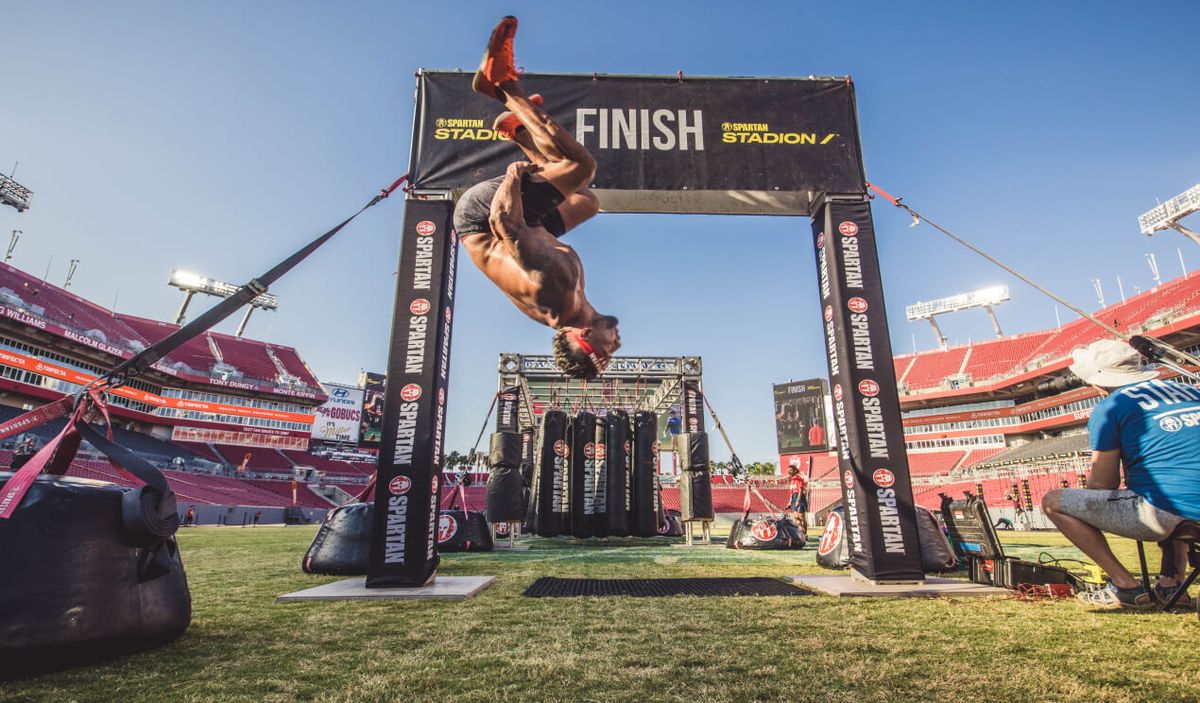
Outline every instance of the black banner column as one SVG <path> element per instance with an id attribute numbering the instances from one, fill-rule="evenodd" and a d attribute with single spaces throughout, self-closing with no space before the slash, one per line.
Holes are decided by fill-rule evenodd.
<path id="1" fill-rule="evenodd" d="M 913 500 L 880 272 L 869 202 L 862 196 L 830 196 L 814 212 L 812 230 L 814 239 L 836 427 L 838 432 L 841 481 L 851 541 L 851 567 L 869 580 L 885 582 L 924 580 Z"/>
<path id="2" fill-rule="evenodd" d="M 388 376 L 376 487 L 367 587 L 421 586 L 434 578 L 439 561 L 436 538 L 450 354 L 451 327 L 458 243 L 451 226 L 452 200 L 407 200 L 402 235 L 395 304 L 388 363 Z"/>

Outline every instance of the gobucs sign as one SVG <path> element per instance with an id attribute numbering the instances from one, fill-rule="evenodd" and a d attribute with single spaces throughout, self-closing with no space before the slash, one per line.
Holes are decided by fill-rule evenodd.
<path id="1" fill-rule="evenodd" d="M 859 196 L 827 199 L 814 216 L 812 241 L 816 257 L 832 395 L 846 515 L 844 529 L 849 540 L 852 568 L 876 581 L 907 581 L 923 579 L 915 517 L 897 393 L 869 203 Z"/>
<path id="2" fill-rule="evenodd" d="M 439 522 L 439 478 L 442 459 L 454 287 L 457 258 L 457 237 L 451 228 L 452 203 L 447 200 L 424 201 L 408 200 L 402 233 L 398 274 L 377 482 L 388 489 L 376 491 L 367 587 L 417 586 L 432 579 L 438 564 L 437 537 L 447 527 Z"/>

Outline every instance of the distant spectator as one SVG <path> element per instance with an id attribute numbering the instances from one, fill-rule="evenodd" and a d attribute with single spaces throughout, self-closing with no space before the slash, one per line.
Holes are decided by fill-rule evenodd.
<path id="1" fill-rule="evenodd" d="M 1148 608 L 1178 584 L 1178 576 L 1187 570 L 1187 545 L 1166 541 L 1175 528 L 1185 519 L 1200 520 L 1200 430 L 1187 423 L 1200 412 L 1200 390 L 1177 382 L 1158 380 L 1156 370 L 1143 366 L 1139 354 L 1126 343 L 1103 339 L 1074 352 L 1071 372 L 1099 391 L 1103 399 L 1093 408 L 1088 427 L 1093 454 L 1086 488 L 1052 490 L 1044 496 L 1041 506 L 1060 531 L 1109 575 L 1109 584 L 1104 590 L 1080 593 L 1080 599 L 1097 609 Z M 1103 533 L 1107 532 L 1136 540 L 1158 542 L 1167 553 L 1154 595 L 1148 592 L 1112 552 Z M 1120 489 L 1123 466 L 1126 489 Z"/>
<path id="2" fill-rule="evenodd" d="M 260 509 L 259 511 L 256 511 L 253 517 L 253 526 L 257 526 L 260 522 L 262 514 Z"/>
<path id="3" fill-rule="evenodd" d="M 670 409 L 667 421 L 667 432 L 671 435 L 678 435 L 682 433 L 682 419 L 678 412 L 674 409 Z"/>
<path id="4" fill-rule="evenodd" d="M 820 423 L 814 423 L 808 432 L 808 445 L 814 447 L 823 446 L 825 442 L 825 430 Z"/>
<path id="5" fill-rule="evenodd" d="M 186 510 L 184 524 L 189 526 L 194 525 L 196 513 L 194 504 Z"/>

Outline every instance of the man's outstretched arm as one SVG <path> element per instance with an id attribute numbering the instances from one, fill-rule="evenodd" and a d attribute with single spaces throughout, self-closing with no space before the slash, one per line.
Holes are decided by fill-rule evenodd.
<path id="1" fill-rule="evenodd" d="M 503 241 L 513 254 L 515 261 L 526 271 L 537 270 L 542 271 L 553 261 L 557 261 L 557 257 L 552 257 L 540 241 L 528 235 L 529 230 L 525 223 L 521 195 L 521 181 L 524 174 L 537 172 L 539 167 L 528 162 L 515 162 L 509 165 L 504 178 L 493 199 L 489 216 L 489 223 L 493 233 Z"/>

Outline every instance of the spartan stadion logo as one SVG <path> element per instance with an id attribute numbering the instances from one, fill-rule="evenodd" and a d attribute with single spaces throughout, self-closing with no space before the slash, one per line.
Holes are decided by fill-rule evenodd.
<path id="1" fill-rule="evenodd" d="M 606 445 L 602 443 L 596 443 L 594 452 L 596 460 L 601 460 L 605 459 L 606 455 Z"/>
<path id="2" fill-rule="evenodd" d="M 445 542 L 451 539 L 457 533 L 458 527 L 457 521 L 453 516 L 444 513 L 439 516 L 438 522 L 437 539 L 439 543 Z"/>
<path id="3" fill-rule="evenodd" d="M 859 231 L 858 225 L 851 221 L 843 221 L 838 226 L 838 231 L 844 236 L 848 237 L 857 235 Z"/>
<path id="4" fill-rule="evenodd" d="M 824 232 L 820 232 L 817 237 L 816 242 L 816 249 L 823 249 L 825 241 L 825 237 Z"/>
<path id="5" fill-rule="evenodd" d="M 1184 426 L 1184 422 L 1177 417 L 1171 416 L 1160 418 L 1159 425 L 1162 430 L 1173 433 L 1181 430 Z"/>
<path id="6" fill-rule="evenodd" d="M 410 313 L 414 315 L 424 315 L 428 313 L 431 308 L 430 302 L 426 299 L 422 298 L 418 298 L 410 303 Z"/>
<path id="7" fill-rule="evenodd" d="M 416 233 L 420 236 L 432 236 L 436 231 L 436 225 L 431 221 L 427 220 L 419 221 L 415 227 Z"/>
<path id="8" fill-rule="evenodd" d="M 407 402 L 411 402 L 415 401 L 421 397 L 422 393 L 421 387 L 414 383 L 410 383 L 403 387 L 400 392 L 401 399 Z"/>
<path id="9" fill-rule="evenodd" d="M 832 552 L 836 545 L 842 538 L 842 533 L 843 527 L 841 515 L 835 512 L 830 512 L 827 517 L 826 526 L 822 534 L 817 550 L 820 555 L 824 556 Z"/>
<path id="10" fill-rule="evenodd" d="M 835 384 L 832 394 L 836 402 L 837 401 L 841 401 L 843 397 L 843 392 L 842 388 L 840 384 Z"/>
<path id="11" fill-rule="evenodd" d="M 467 118 L 454 118 L 440 117 L 435 119 L 434 139 L 441 141 L 489 141 L 506 140 L 506 138 L 485 124 L 485 119 Z"/>
<path id="12" fill-rule="evenodd" d="M 594 442 L 589 442 L 584 445 L 583 452 L 585 458 L 590 460 L 596 458 L 596 446 Z"/>
<path id="13" fill-rule="evenodd" d="M 775 539 L 777 535 L 777 528 L 775 524 L 768 520 L 759 520 L 753 527 L 751 531 L 754 537 L 760 541 L 765 542 L 769 542 Z"/>
<path id="14" fill-rule="evenodd" d="M 847 306 L 853 313 L 865 313 L 869 307 L 867 302 L 862 297 L 852 297 L 847 302 Z"/>
<path id="15" fill-rule="evenodd" d="M 844 472 L 843 479 L 844 484 L 848 488 L 853 488 L 854 480 L 853 473 L 848 470 Z"/>
<path id="16" fill-rule="evenodd" d="M 495 523 L 495 532 L 497 536 L 508 536 L 510 529 L 509 523 L 505 522 Z"/>
<path id="17" fill-rule="evenodd" d="M 827 322 L 831 322 L 833 315 L 833 310 L 832 306 L 827 305 L 824 310 L 824 320 Z"/>
<path id="18" fill-rule="evenodd" d="M 555 454 L 560 457 L 566 457 L 568 453 L 568 445 L 564 440 L 560 439 L 555 441 L 553 448 Z"/>
<path id="19" fill-rule="evenodd" d="M 878 383 L 871 379 L 865 379 L 859 382 L 858 387 L 860 394 L 867 397 L 876 397 L 880 391 L 880 387 Z"/>
<path id="20" fill-rule="evenodd" d="M 412 485 L 412 481 L 408 476 L 400 475 L 393 478 L 388 485 L 388 489 L 391 494 L 397 496 L 402 496 L 408 493 Z"/>
<path id="21" fill-rule="evenodd" d="M 773 130 L 769 123 L 723 122 L 721 126 L 722 132 L 721 139 L 723 143 L 730 144 L 805 145 L 826 145 L 839 135 L 835 133 L 797 132 Z"/>
<path id="22" fill-rule="evenodd" d="M 873 482 L 880 488 L 889 488 L 895 484 L 895 475 L 889 470 L 880 468 L 873 472 L 872 477 Z"/>

